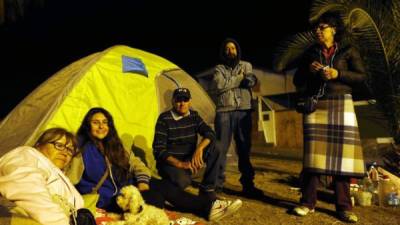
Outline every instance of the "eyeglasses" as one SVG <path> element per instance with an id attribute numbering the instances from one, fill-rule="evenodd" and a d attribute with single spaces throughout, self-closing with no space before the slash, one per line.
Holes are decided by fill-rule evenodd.
<path id="1" fill-rule="evenodd" d="M 323 31 L 327 28 L 331 27 L 328 25 L 319 25 L 315 27 L 314 26 L 314 31 L 319 31 L 317 30 Z"/>
<path id="2" fill-rule="evenodd" d="M 75 154 L 75 148 L 73 148 L 69 147 L 62 143 L 56 141 L 52 142 L 49 142 L 51 145 L 52 143 L 56 150 L 62 151 L 66 150 L 68 155 L 71 156 Z"/>

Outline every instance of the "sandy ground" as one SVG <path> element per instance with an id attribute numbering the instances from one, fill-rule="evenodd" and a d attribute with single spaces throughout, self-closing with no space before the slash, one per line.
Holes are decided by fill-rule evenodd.
<path id="1" fill-rule="evenodd" d="M 291 210 L 299 201 L 300 195 L 296 188 L 298 185 L 298 175 L 301 169 L 301 161 L 273 159 L 261 157 L 251 159 L 256 170 L 255 185 L 264 191 L 264 197 L 257 199 L 249 199 L 240 195 L 241 186 L 238 180 L 240 175 L 233 164 L 229 165 L 227 169 L 227 180 L 224 187 L 226 189 L 221 196 L 232 199 L 239 198 L 243 201 L 243 205 L 239 211 L 233 215 L 213 223 L 194 216 L 190 214 L 183 214 L 183 215 L 204 223 L 210 225 L 270 225 L 280 224 L 285 225 L 305 224 L 314 225 L 332 225 L 347 224 L 342 222 L 335 217 L 334 205 L 332 201 L 333 196 L 331 192 L 323 188 L 319 191 L 319 200 L 317 204 L 316 212 L 305 217 L 299 217 L 291 214 Z M 396 208 L 388 208 L 376 206 L 365 207 L 359 206 L 355 206 L 353 210 L 359 217 L 358 224 L 373 225 L 371 224 L 388 225 L 400 225 L 400 207 Z M 194 191 L 194 189 L 189 189 L 189 191 Z"/>

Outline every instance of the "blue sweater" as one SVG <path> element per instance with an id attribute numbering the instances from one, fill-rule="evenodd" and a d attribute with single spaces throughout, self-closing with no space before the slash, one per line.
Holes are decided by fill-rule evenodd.
<path id="1" fill-rule="evenodd" d="M 82 194 L 91 193 L 93 188 L 97 185 L 101 178 L 104 174 L 106 169 L 106 164 L 104 156 L 100 152 L 94 144 L 90 142 L 85 145 L 82 155 L 85 169 L 83 173 L 82 177 L 80 181 L 76 186 L 77 190 Z M 119 191 L 122 187 L 128 184 L 135 184 L 135 180 L 131 179 L 123 181 L 117 181 L 115 174 L 113 174 L 115 185 L 113 183 L 109 175 L 100 188 L 98 192 L 100 195 L 98 202 L 96 206 L 103 209 L 109 209 L 110 207 L 115 205 L 115 201 L 114 197 Z"/>

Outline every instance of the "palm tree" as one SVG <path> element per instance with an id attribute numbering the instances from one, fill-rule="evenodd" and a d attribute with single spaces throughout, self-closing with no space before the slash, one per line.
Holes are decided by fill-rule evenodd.
<path id="1" fill-rule="evenodd" d="M 315 21 L 324 13 L 328 11 L 339 11 L 346 27 L 347 37 L 345 41 L 350 43 L 359 49 L 365 63 L 367 71 L 367 85 L 381 107 L 383 109 L 392 125 L 393 136 L 396 142 L 400 144 L 400 76 L 399 78 L 400 67 L 400 0 L 314 0 L 311 6 L 309 19 L 311 23 Z M 276 56 L 274 62 L 274 70 L 281 71 L 294 67 L 298 59 L 307 48 L 315 42 L 315 38 L 310 30 L 301 33 L 282 41 L 276 50 Z"/>

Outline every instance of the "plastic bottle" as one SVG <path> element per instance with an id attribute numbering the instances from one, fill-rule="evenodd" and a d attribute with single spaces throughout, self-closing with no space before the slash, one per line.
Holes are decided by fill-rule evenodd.
<path id="1" fill-rule="evenodd" d="M 397 190 L 395 193 L 394 189 L 393 191 L 394 185 L 388 176 L 384 175 L 379 181 L 378 189 L 379 191 L 379 206 L 389 206 L 389 200 L 392 194 L 392 198 L 397 195 Z M 395 200 L 391 199 L 392 202 L 397 200 Z M 394 192 L 393 193 L 393 194 L 390 193 Z"/>
<path id="2" fill-rule="evenodd" d="M 368 171 L 368 176 L 370 183 L 368 186 L 368 190 L 372 193 L 372 204 L 379 205 L 379 192 L 378 188 L 379 182 L 379 174 L 375 166 L 378 165 L 374 162 L 370 167 Z"/>
<path id="3" fill-rule="evenodd" d="M 362 185 L 361 183 L 360 188 L 358 191 L 356 195 L 356 198 L 358 205 L 363 206 L 371 206 L 372 202 L 373 194 L 374 193 L 370 191 L 370 186 L 371 188 L 372 184 L 371 180 L 367 177 L 365 177 L 362 181 Z"/>
<path id="4" fill-rule="evenodd" d="M 393 184 L 391 188 L 390 192 L 387 198 L 387 204 L 390 206 L 399 206 L 400 204 L 400 196 L 398 196 L 398 192 L 397 187 Z"/>
<path id="5" fill-rule="evenodd" d="M 368 172 L 368 177 L 372 180 L 370 181 L 377 182 L 379 179 L 379 175 L 377 169 L 375 168 L 376 164 L 377 163 L 373 163 L 370 167 L 369 171 Z"/>

